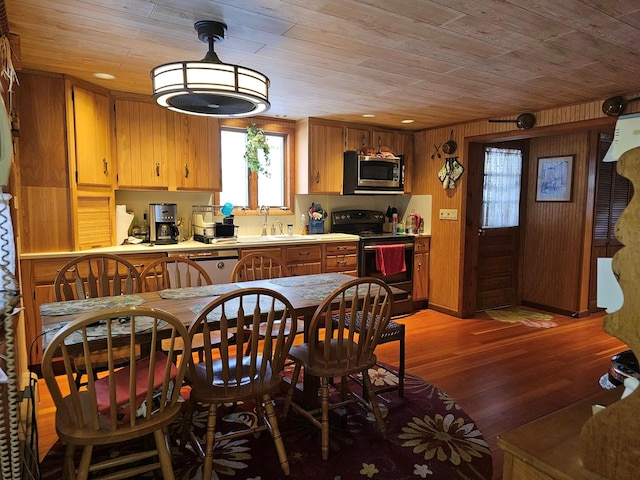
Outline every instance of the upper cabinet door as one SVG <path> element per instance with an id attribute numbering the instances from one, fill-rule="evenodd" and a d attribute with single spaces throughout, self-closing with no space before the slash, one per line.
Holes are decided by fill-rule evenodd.
<path id="1" fill-rule="evenodd" d="M 349 150 L 358 151 L 362 151 L 366 153 L 371 147 L 371 130 L 367 129 L 364 129 L 347 127 L 345 134 L 345 151 Z"/>
<path id="2" fill-rule="evenodd" d="M 342 189 L 343 163 L 344 144 L 343 137 L 343 128 L 339 126 L 317 125 L 311 124 L 309 132 L 309 193 L 341 193 Z"/>
<path id="3" fill-rule="evenodd" d="M 220 128 L 219 120 L 211 118 L 168 112 L 173 132 L 173 141 L 170 145 L 175 182 L 175 189 L 180 190 L 207 191 L 222 191 Z"/>
<path id="4" fill-rule="evenodd" d="M 75 157 L 77 185 L 87 187 L 111 187 L 113 183 L 113 163 L 110 157 L 109 97 L 105 94 L 94 92 L 73 84 L 72 89 L 73 117 L 73 132 L 75 143 Z"/>
<path id="5" fill-rule="evenodd" d="M 174 134 L 168 125 L 167 111 L 150 103 L 145 102 L 115 99 L 116 151 L 118 178 L 118 184 L 120 188 L 140 188 L 169 189 L 168 159 L 172 158 L 167 137 Z"/>

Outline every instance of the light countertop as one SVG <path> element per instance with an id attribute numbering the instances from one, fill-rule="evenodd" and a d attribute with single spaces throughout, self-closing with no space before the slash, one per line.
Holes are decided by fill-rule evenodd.
<path id="1" fill-rule="evenodd" d="M 360 237 L 356 235 L 333 233 L 325 234 L 307 235 L 303 237 L 297 236 L 293 239 L 286 238 L 286 236 L 270 237 L 266 239 L 256 236 L 222 239 L 212 244 L 206 244 L 192 240 L 169 245 L 153 245 L 146 243 L 105 247 L 79 251 L 62 251 L 21 254 L 19 259 L 36 259 L 74 256 L 91 253 L 132 254 L 164 252 L 171 253 L 204 251 L 213 250 L 223 250 L 272 246 L 298 245 L 352 241 L 358 241 Z"/>

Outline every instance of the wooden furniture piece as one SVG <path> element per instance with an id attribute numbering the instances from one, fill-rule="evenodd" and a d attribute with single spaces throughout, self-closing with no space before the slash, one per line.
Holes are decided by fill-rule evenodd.
<path id="1" fill-rule="evenodd" d="M 589 420 L 585 425 L 581 433 L 581 454 L 586 467 L 606 478 L 625 479 L 637 478 L 638 464 L 640 464 L 640 450 L 636 447 L 640 430 L 640 419 L 638 415 L 640 408 L 640 389 L 636 389 L 633 393 Z M 616 225 L 616 236 L 624 246 L 613 256 L 612 269 L 617 278 L 623 293 L 624 301 L 620 309 L 604 317 L 604 328 L 606 332 L 617 337 L 629 346 L 637 356 L 640 351 L 640 335 L 637 324 L 637 317 L 640 310 L 640 297 L 637 293 L 638 287 L 638 272 L 640 268 L 640 240 L 639 236 L 640 212 L 636 194 L 621 215 Z M 630 180 L 636 191 L 640 188 L 640 146 L 622 153 L 617 165 L 617 172 Z"/>
<path id="2" fill-rule="evenodd" d="M 180 413 L 179 392 L 186 370 L 190 349 L 190 338 L 187 330 L 180 320 L 171 314 L 154 309 L 139 307 L 119 307 L 85 315 L 66 325 L 57 333 L 45 351 L 42 369 L 46 383 L 56 407 L 56 430 L 60 439 L 67 445 L 65 459 L 65 478 L 86 479 L 91 472 L 132 464 L 129 468 L 123 470 L 117 478 L 137 476 L 146 471 L 161 469 L 163 478 L 172 480 L 174 477 L 166 429 Z M 94 448 L 145 436 L 151 433 L 155 441 L 154 448 L 148 451 L 138 451 L 92 465 L 91 459 Z M 97 340 L 88 331 L 95 322 L 104 322 L 101 331 L 99 347 L 107 352 L 108 375 L 99 380 L 95 378 L 91 352 Z M 186 355 L 180 356 L 175 365 L 167 360 L 167 356 L 158 350 L 157 345 L 161 336 L 170 338 L 172 343 L 181 340 Z M 73 379 L 72 363 L 74 355 L 82 355 L 86 360 L 88 387 L 79 388 Z M 125 367 L 117 368 L 114 352 L 116 346 L 125 346 L 130 353 Z M 56 378 L 52 361 L 61 355 L 64 360 L 64 376 Z M 75 477 L 74 452 L 76 447 L 82 447 L 82 455 Z M 158 456 L 158 461 L 141 466 L 140 461 Z M 149 351 L 142 359 L 137 358 L 136 351 Z M 169 358 L 173 357 L 173 350 L 169 349 Z"/>
<path id="3" fill-rule="evenodd" d="M 278 258 L 266 252 L 260 252 L 247 255 L 240 258 L 234 267 L 231 274 L 231 281 L 234 282 L 258 280 L 263 280 L 290 276 L 289 268 Z"/>
<path id="4" fill-rule="evenodd" d="M 386 429 L 378 403 L 372 387 L 368 371 L 376 362 L 374 351 L 390 319 L 393 295 L 388 285 L 379 279 L 364 277 L 351 280 L 332 292 L 318 307 L 308 328 L 308 341 L 304 344 L 292 347 L 289 354 L 296 364 L 283 412 L 284 419 L 291 406 L 322 431 L 322 458 L 327 461 L 329 450 L 329 411 L 357 401 L 374 414 L 382 436 L 386 438 Z M 308 410 L 293 400 L 300 371 L 303 366 L 307 375 L 320 377 L 320 409 Z M 369 402 L 348 388 L 346 377 L 356 373 L 361 373 Z M 342 389 L 343 401 L 339 403 L 329 404 L 329 383 L 336 377 L 342 377 Z M 356 323 L 348 320 L 359 317 L 362 319 L 360 333 L 355 330 Z M 316 418 L 319 412 L 320 420 Z"/>
<path id="5" fill-rule="evenodd" d="M 272 280 L 265 280 L 216 285 L 215 288 L 230 291 L 229 289 L 262 287 L 277 291 L 287 298 L 295 309 L 298 316 L 304 319 L 306 331 L 317 308 L 326 297 L 325 291 L 330 292 L 349 281 L 354 280 L 353 276 L 337 273 L 327 274 L 311 275 Z M 186 326 L 198 315 L 194 313 L 200 305 L 206 304 L 218 297 L 208 291 L 213 287 L 200 287 L 206 291 L 202 296 L 185 298 L 162 298 L 158 292 L 145 292 L 135 295 L 144 301 L 144 306 L 162 309 L 181 319 Z M 41 315 L 43 336 L 42 343 L 45 348 L 54 332 L 65 324 L 77 318 L 80 313 L 68 313 L 61 315 Z M 312 386 L 318 383 L 318 379 L 311 376 L 305 375 L 303 393 L 304 404 L 317 403 L 317 389 Z M 407 299 L 407 291 L 390 286 L 395 301 Z M 41 305 L 41 309 L 49 309 L 56 306 L 55 302 Z"/>
<path id="6" fill-rule="evenodd" d="M 141 278 L 135 266 L 125 259 L 116 255 L 106 254 L 87 254 L 74 258 L 61 268 L 54 281 L 54 292 L 57 301 L 83 299 L 136 293 L 141 291 Z"/>
<path id="7" fill-rule="evenodd" d="M 145 267 L 141 274 L 142 285 L 143 291 L 156 291 L 171 288 L 177 288 L 208 285 L 212 283 L 211 279 L 207 272 L 197 263 L 187 258 L 175 256 L 158 259 Z"/>
<path id="8" fill-rule="evenodd" d="M 207 305 L 189 327 L 189 333 L 193 336 L 197 334 L 205 338 L 204 361 L 189 363 L 189 379 L 191 391 L 184 422 L 183 433 L 185 442 L 189 437 L 196 450 L 204 460 L 202 478 L 211 479 L 214 442 L 243 435 L 248 435 L 268 429 L 274 441 L 281 466 L 285 475 L 289 475 L 289 465 L 270 393 L 279 388 L 281 381 L 280 373 L 295 336 L 295 324 L 289 320 L 296 317 L 296 313 L 290 302 L 283 295 L 272 290 L 261 288 L 250 288 L 235 291 L 222 296 Z M 258 419 L 246 428 L 216 436 L 217 408 L 221 404 L 255 400 Z M 190 433 L 191 418 L 195 402 L 210 405 L 204 451 L 196 436 Z M 222 341 L 218 347 L 220 355 L 215 358 L 212 354 L 212 345 L 208 340 L 212 331 L 218 331 Z M 263 340 L 259 340 L 258 329 L 264 325 L 267 333 Z M 230 330 L 237 331 L 234 344 L 227 340 Z"/>
<path id="9" fill-rule="evenodd" d="M 231 274 L 231 281 L 235 282 L 257 280 L 265 280 L 290 276 L 289 270 L 285 264 L 281 262 L 278 258 L 264 252 L 262 253 L 254 253 L 241 257 L 234 267 Z M 304 334 L 304 320 L 297 321 L 296 330 L 299 334 Z M 267 335 L 266 326 L 264 323 L 258 331 L 259 338 L 263 338 Z"/>
<path id="10" fill-rule="evenodd" d="M 135 266 L 126 260 L 115 255 L 105 254 L 89 254 L 75 258 L 61 268 L 54 281 L 54 292 L 57 301 L 72 300 L 112 296 L 141 292 L 141 281 L 140 276 Z M 107 355 L 115 355 L 123 362 L 127 362 L 127 350 L 110 351 L 100 350 L 93 350 L 92 355 L 93 370 L 97 372 L 107 368 Z M 87 372 L 84 355 L 74 356 L 74 366 L 76 370 L 76 384 L 80 386 L 82 376 Z M 121 352 L 123 357 L 117 356 Z"/>
<path id="11" fill-rule="evenodd" d="M 42 258 L 20 258 L 20 271 L 21 283 L 23 291 L 33 292 L 29 295 L 23 295 L 22 300 L 25 311 L 25 333 L 29 364 L 33 366 L 41 365 L 42 350 L 41 344 L 42 322 L 39 307 L 43 304 L 55 301 L 54 282 L 59 271 L 69 262 L 83 253 L 76 253 L 63 256 L 54 256 Z M 135 266 L 138 271 L 142 270 L 146 264 L 154 260 L 166 256 L 163 252 L 155 252 L 151 253 L 127 253 L 118 256 Z"/>
<path id="12" fill-rule="evenodd" d="M 524 425 L 502 435 L 498 439 L 498 445 L 505 452 L 503 472 L 503 480 L 564 480 L 571 479 L 594 480 L 605 480 L 603 477 L 585 468 L 579 451 L 580 433 L 583 426 L 592 416 L 592 406 L 598 404 L 608 407 L 604 411 L 596 414 L 594 418 L 603 413 L 622 396 L 621 387 L 613 390 L 604 390 L 595 395 Z"/>
<path id="13" fill-rule="evenodd" d="M 183 257 L 173 256 L 158 259 L 147 265 L 140 274 L 141 278 L 143 291 L 157 291 L 172 288 L 194 287 L 196 286 L 211 285 L 212 282 L 207 272 L 198 263 Z M 191 348 L 192 352 L 198 352 L 200 359 L 204 346 L 201 336 L 192 337 Z M 211 337 L 211 342 L 215 344 L 219 343 L 219 338 L 215 335 Z M 166 341 L 163 341 L 162 349 L 167 352 Z M 176 345 L 176 350 L 181 351 L 180 346 Z"/>

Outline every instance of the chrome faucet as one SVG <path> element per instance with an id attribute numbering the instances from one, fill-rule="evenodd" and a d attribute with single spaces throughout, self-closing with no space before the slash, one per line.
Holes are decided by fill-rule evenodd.
<path id="1" fill-rule="evenodd" d="M 261 205 L 258 212 L 261 215 L 264 210 L 264 219 L 262 227 L 262 231 L 261 236 L 267 236 L 267 229 L 268 219 L 269 207 L 264 205 Z"/>

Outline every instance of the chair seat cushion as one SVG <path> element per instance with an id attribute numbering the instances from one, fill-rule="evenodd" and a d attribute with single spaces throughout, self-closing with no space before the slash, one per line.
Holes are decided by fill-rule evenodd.
<path id="1" fill-rule="evenodd" d="M 114 373 L 116 385 L 116 405 L 119 407 L 118 412 L 118 416 L 122 415 L 122 419 L 118 421 L 126 421 L 130 413 L 131 409 L 129 403 L 129 390 L 130 366 L 125 366 Z M 146 357 L 137 361 L 135 370 L 136 378 L 136 382 L 135 403 L 134 410 L 138 409 L 144 401 L 147 394 L 150 358 Z M 96 394 L 99 413 L 108 414 L 110 406 L 109 389 L 109 375 L 100 379 L 95 382 Z M 153 385 L 154 390 L 162 386 L 165 376 L 165 370 L 167 366 L 168 358 L 163 352 L 158 351 L 155 355 L 155 359 Z M 171 379 L 175 379 L 177 372 L 177 368 L 171 363 Z"/>
<path id="2" fill-rule="evenodd" d="M 390 319 L 380 339 L 379 343 L 385 343 L 400 340 L 404 335 L 405 326 Z M 356 315 L 356 320 L 355 329 L 359 333 L 362 326 L 362 312 L 358 311 Z M 345 325 L 350 326 L 351 316 L 348 312 L 345 316 Z M 336 314 L 331 317 L 335 325 L 340 317 Z"/>

